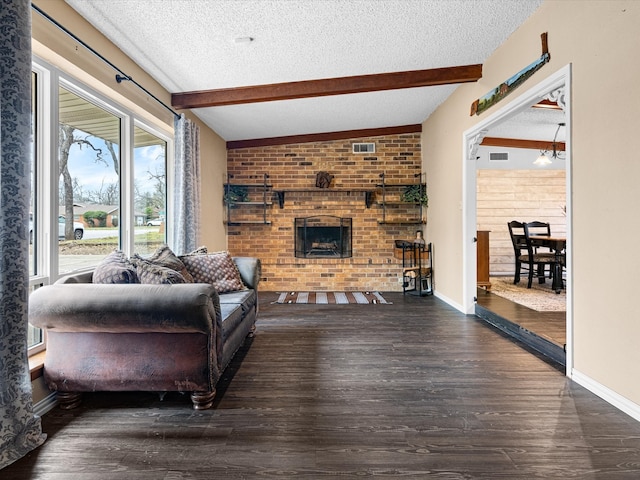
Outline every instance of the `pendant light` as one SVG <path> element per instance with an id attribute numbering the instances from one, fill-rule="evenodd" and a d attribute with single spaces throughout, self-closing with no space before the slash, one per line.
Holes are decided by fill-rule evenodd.
<path id="1" fill-rule="evenodd" d="M 559 150 L 558 147 L 559 145 L 556 140 L 561 127 L 565 126 L 565 123 L 559 123 L 555 133 L 554 138 L 552 144 L 552 149 L 551 160 L 547 155 L 547 150 L 541 151 L 539 156 L 533 163 L 534 165 L 539 166 L 546 166 L 551 164 L 553 159 L 559 159 L 564 160 L 566 157 L 564 150 Z"/>

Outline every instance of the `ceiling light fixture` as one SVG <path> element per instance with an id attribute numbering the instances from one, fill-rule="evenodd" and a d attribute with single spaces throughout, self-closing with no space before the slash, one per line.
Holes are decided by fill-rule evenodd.
<path id="1" fill-rule="evenodd" d="M 533 162 L 534 165 L 539 166 L 544 166 L 548 165 L 552 163 L 550 159 L 547 156 L 545 152 L 541 152 L 540 156 Z"/>
<path id="2" fill-rule="evenodd" d="M 566 157 L 564 150 L 559 150 L 558 147 L 557 138 L 559 131 L 561 127 L 565 126 L 565 123 L 559 123 L 556 131 L 554 137 L 552 144 L 552 151 L 551 158 L 564 160 Z M 533 163 L 538 166 L 545 166 L 551 164 L 552 160 L 547 156 L 547 150 L 545 150 L 540 152 L 540 155 Z"/>

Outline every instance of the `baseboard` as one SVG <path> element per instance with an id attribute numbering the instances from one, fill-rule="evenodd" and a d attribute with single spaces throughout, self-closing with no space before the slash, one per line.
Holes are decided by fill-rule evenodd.
<path id="1" fill-rule="evenodd" d="M 433 295 L 437 298 L 443 301 L 454 308 L 463 313 L 465 313 L 462 305 L 443 295 L 438 292 L 435 289 Z"/>
<path id="2" fill-rule="evenodd" d="M 39 416 L 42 416 L 54 408 L 57 404 L 57 396 L 56 392 L 51 392 L 49 395 L 33 405 L 34 413 Z"/>
<path id="3" fill-rule="evenodd" d="M 634 403 L 586 375 L 573 369 L 571 377 L 574 381 L 604 400 L 636 420 L 640 422 L 640 405 Z"/>

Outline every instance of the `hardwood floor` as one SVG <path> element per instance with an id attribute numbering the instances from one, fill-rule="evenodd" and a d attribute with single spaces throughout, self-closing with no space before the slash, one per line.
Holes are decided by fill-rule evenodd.
<path id="1" fill-rule="evenodd" d="M 559 363 L 565 366 L 566 362 L 565 346 L 566 342 L 566 312 L 539 312 L 518 304 L 478 287 L 477 294 L 476 315 L 495 326 L 514 338 L 521 341 Z"/>
<path id="2" fill-rule="evenodd" d="M 272 305 L 276 293 L 261 292 L 261 307 L 256 335 L 239 351 L 222 380 L 213 410 L 192 411 L 189 396 L 170 393 L 161 401 L 158 395 L 145 393 L 101 393 L 87 395 L 80 408 L 70 411 L 54 410 L 43 416 L 43 428 L 49 437 L 43 446 L 0 472 L 1 479 L 155 479 L 325 479 L 374 477 L 424 479 L 640 479 L 640 424 L 566 378 L 562 368 L 474 316 L 464 316 L 436 298 L 384 294 L 394 305 Z"/>

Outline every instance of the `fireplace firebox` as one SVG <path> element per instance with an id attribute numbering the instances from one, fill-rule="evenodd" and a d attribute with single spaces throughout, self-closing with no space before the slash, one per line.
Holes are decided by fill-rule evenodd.
<path id="1" fill-rule="evenodd" d="M 323 215 L 295 219 L 295 257 L 302 258 L 347 258 L 352 256 L 352 219 Z"/>

